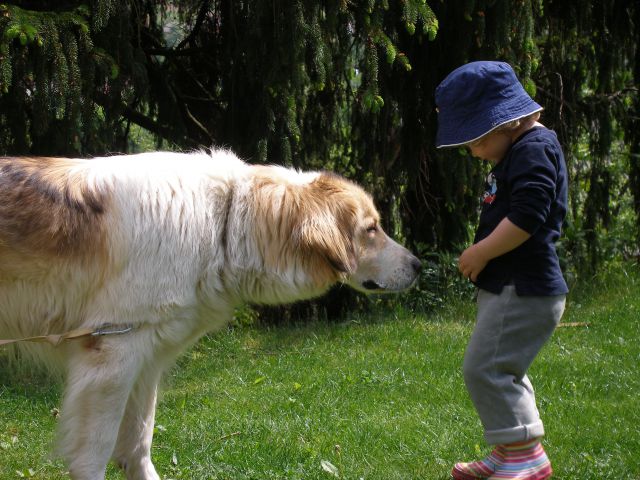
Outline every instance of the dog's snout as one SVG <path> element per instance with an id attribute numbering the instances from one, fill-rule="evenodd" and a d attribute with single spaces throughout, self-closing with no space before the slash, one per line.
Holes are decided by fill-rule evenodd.
<path id="1" fill-rule="evenodd" d="M 415 256 L 411 256 L 409 261 L 416 275 L 419 274 L 422 269 L 422 264 L 420 260 L 416 257 Z"/>

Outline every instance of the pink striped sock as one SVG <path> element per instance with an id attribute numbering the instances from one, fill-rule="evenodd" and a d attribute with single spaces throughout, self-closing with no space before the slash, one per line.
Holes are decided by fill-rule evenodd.
<path id="1" fill-rule="evenodd" d="M 496 467 L 502 463 L 503 459 L 500 446 L 497 446 L 484 460 L 466 463 L 456 463 L 451 473 L 452 478 L 459 480 L 469 480 L 486 479 L 492 475 L 496 470 Z"/>
<path id="2" fill-rule="evenodd" d="M 501 450 L 504 456 L 503 462 L 496 469 L 494 474 L 487 478 L 490 480 L 545 480 L 551 477 L 552 471 L 550 462 L 538 438 L 529 441 L 510 444 L 502 446 Z"/>

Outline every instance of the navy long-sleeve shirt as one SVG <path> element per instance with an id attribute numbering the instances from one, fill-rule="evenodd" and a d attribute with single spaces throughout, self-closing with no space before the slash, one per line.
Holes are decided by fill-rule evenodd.
<path id="1" fill-rule="evenodd" d="M 545 296 L 567 294 L 568 288 L 561 271 L 555 245 L 560 235 L 561 229 L 567 210 L 567 171 L 563 153 L 555 133 L 543 127 L 536 127 L 522 134 L 513 144 L 502 161 L 492 169 L 487 179 L 487 188 L 482 199 L 482 209 L 474 243 L 478 242 L 488 236 L 505 217 L 518 227 L 532 235 L 529 239 L 513 250 L 491 260 L 477 278 L 476 285 L 480 288 L 499 294 L 505 284 L 514 283 L 518 295 L 532 296 L 536 295 Z"/>

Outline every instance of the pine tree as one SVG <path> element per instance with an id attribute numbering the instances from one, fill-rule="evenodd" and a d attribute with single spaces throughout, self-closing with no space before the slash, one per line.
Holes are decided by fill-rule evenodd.
<path id="1" fill-rule="evenodd" d="M 118 28 L 129 38 L 129 12 L 124 2 L 116 0 L 97 0 L 89 7 L 79 2 L 23 1 L 0 5 L 0 122 L 0 126 L 10 134 L 0 136 L 0 150 L 10 154 L 74 155 L 98 153 L 116 148 L 122 130 L 117 98 L 124 93 L 135 80 L 133 61 L 127 63 L 122 60 L 131 55 L 129 42 L 122 42 L 108 52 L 101 43 L 107 25 Z"/>
<path id="2" fill-rule="evenodd" d="M 603 257 L 602 233 L 615 221 L 622 197 L 633 196 L 637 216 L 636 233 L 640 239 L 640 170 L 638 33 L 640 9 L 634 0 L 607 0 L 597 3 L 550 0 L 462 0 L 457 2 L 425 0 L 252 0 L 102 0 L 84 1 L 23 0 L 0 6 L 0 150 L 6 154 L 87 155 L 129 150 L 131 126 L 136 124 L 155 136 L 159 146 L 187 149 L 217 145 L 231 148 L 248 161 L 335 170 L 361 183 L 373 193 L 391 232 L 422 252 L 456 250 L 469 241 L 469 231 L 478 215 L 478 198 L 487 168 L 463 151 L 436 151 L 434 144 L 437 121 L 433 90 L 451 70 L 471 60 L 498 59 L 511 63 L 527 91 L 545 107 L 543 122 L 558 132 L 566 152 L 571 174 L 571 212 L 565 249 L 586 268 L 594 268 Z"/>
<path id="3" fill-rule="evenodd" d="M 638 152 L 637 127 L 637 116 L 632 113 L 638 104 L 638 88 L 640 81 L 638 62 L 640 5 L 631 0 L 609 0 L 601 2 L 560 2 L 547 0 L 543 4 L 537 31 L 542 66 L 535 80 L 539 87 L 543 104 L 546 108 L 545 123 L 557 131 L 567 151 L 571 183 L 570 201 L 572 214 L 570 218 L 570 248 L 581 269 L 594 272 L 604 258 L 601 231 L 607 233 L 629 190 L 635 199 L 635 212 L 640 226 L 638 171 L 634 152 Z M 633 240 L 621 238 L 620 242 Z M 579 150 L 585 144 L 587 149 Z"/>

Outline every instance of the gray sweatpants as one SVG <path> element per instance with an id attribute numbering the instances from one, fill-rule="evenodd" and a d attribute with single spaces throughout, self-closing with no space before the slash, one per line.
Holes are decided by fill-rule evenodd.
<path id="1" fill-rule="evenodd" d="M 540 296 L 518 296 L 513 285 L 504 286 L 502 293 L 498 295 L 479 289 L 477 304 L 477 322 L 465 353 L 463 371 L 466 386 L 484 427 L 486 441 L 490 444 L 502 444 L 524 441 L 542 436 L 545 431 L 536 406 L 533 388 L 526 374 L 529 367 L 542 347 L 551 336 L 563 313 L 565 305 L 565 295 L 544 297 Z"/>

